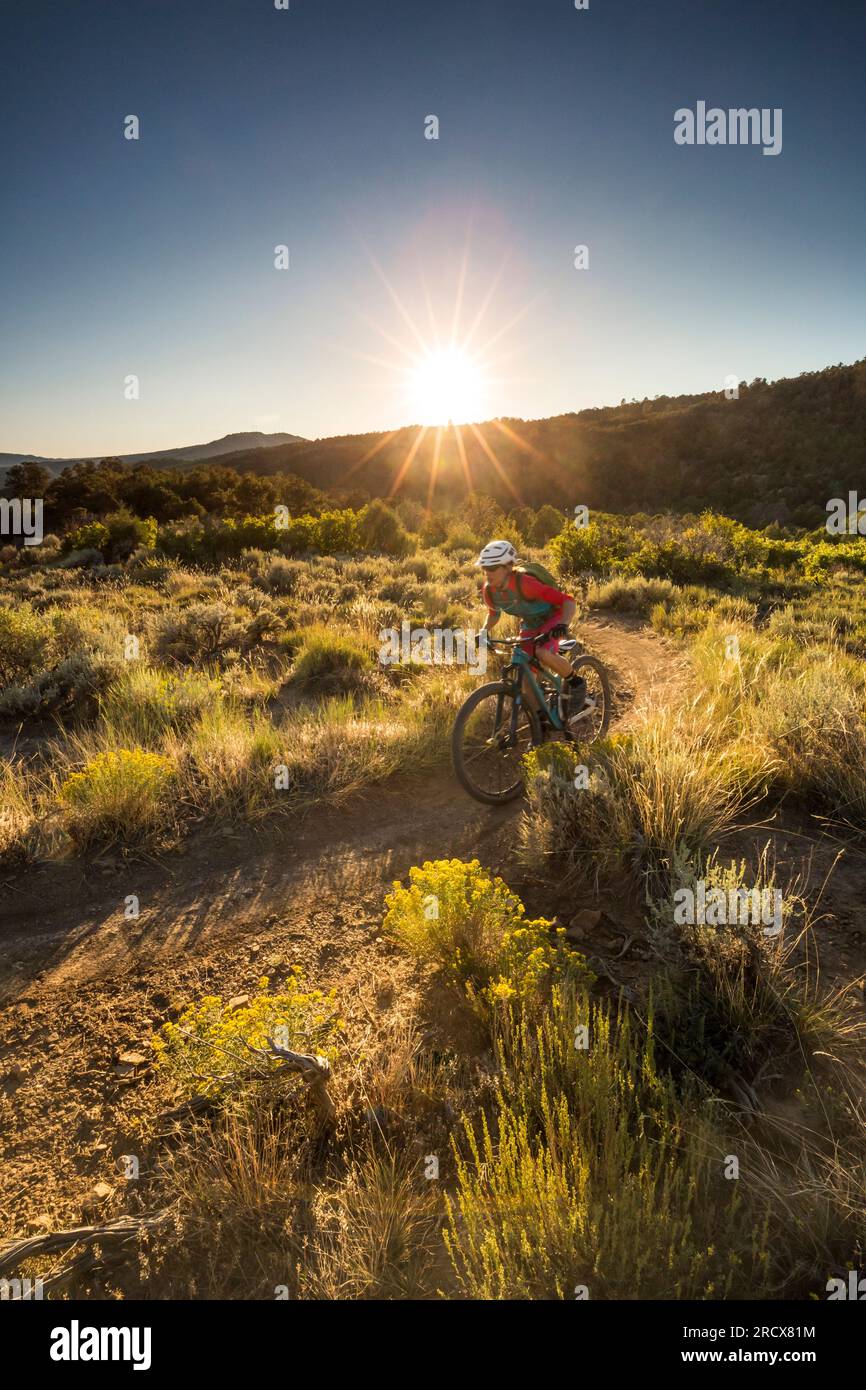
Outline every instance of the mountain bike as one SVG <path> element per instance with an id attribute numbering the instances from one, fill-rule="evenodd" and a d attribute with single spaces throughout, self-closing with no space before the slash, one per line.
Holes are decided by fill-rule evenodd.
<path id="1" fill-rule="evenodd" d="M 608 673 L 600 661 L 580 650 L 577 640 L 571 637 L 560 642 L 559 651 L 586 682 L 587 692 L 584 707 L 570 711 L 566 728 L 560 713 L 560 677 L 544 670 L 534 657 L 521 650 L 526 639 L 498 639 L 487 637 L 489 647 L 511 649 L 511 657 L 499 681 L 487 683 L 473 692 L 459 710 L 452 733 L 452 756 L 455 773 L 463 788 L 476 799 L 487 804 L 500 804 L 520 796 L 524 785 L 523 756 L 552 736 L 579 743 L 591 743 L 606 734 L 611 718 L 611 691 Z"/>

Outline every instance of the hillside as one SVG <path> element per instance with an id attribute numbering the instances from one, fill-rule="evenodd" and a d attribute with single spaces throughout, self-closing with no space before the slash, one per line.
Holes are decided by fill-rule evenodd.
<path id="1" fill-rule="evenodd" d="M 769 384 L 761 378 L 740 386 L 738 400 L 727 400 L 721 392 L 658 398 L 531 421 L 512 418 L 462 428 L 459 440 L 452 429 L 428 429 L 419 443 L 417 426 L 385 434 L 353 435 L 231 453 L 220 461 L 240 472 L 290 472 L 325 490 L 353 489 L 384 497 L 397 492 L 423 501 L 452 502 L 465 493 L 468 473 L 473 489 L 496 498 L 506 509 L 521 503 L 536 507 L 549 503 L 570 510 L 577 502 L 599 510 L 629 513 L 667 509 L 693 511 L 709 505 L 754 526 L 773 522 L 815 526 L 826 520 L 825 501 L 856 486 L 866 466 L 866 359 Z"/>

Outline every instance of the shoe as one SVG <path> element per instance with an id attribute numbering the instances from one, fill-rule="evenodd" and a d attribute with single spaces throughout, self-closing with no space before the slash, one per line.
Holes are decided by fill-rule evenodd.
<path id="1" fill-rule="evenodd" d="M 559 700 L 559 712 L 563 725 L 567 728 L 571 718 L 578 714 L 586 702 L 587 692 L 587 685 L 583 677 L 571 677 L 562 687 Z"/>

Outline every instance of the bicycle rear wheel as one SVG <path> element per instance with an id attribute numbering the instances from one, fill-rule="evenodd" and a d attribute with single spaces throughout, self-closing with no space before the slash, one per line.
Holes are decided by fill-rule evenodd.
<path id="1" fill-rule="evenodd" d="M 458 713 L 452 736 L 452 756 L 455 773 L 462 786 L 474 798 L 486 804 L 502 804 L 520 795 L 524 784 L 522 760 L 524 754 L 541 741 L 541 731 L 537 713 L 525 704 L 515 705 L 516 688 L 509 682 L 496 682 L 481 687 L 470 696 Z"/>

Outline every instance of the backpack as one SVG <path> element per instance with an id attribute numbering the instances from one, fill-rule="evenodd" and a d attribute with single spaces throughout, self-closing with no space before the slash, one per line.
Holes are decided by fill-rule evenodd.
<path id="1" fill-rule="evenodd" d="M 513 571 L 516 578 L 516 585 L 520 598 L 524 597 L 521 586 L 520 578 L 521 574 L 529 574 L 545 585 L 561 590 L 561 584 L 544 566 L 537 562 L 526 562 L 519 566 L 515 565 Z"/>

